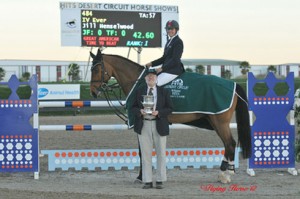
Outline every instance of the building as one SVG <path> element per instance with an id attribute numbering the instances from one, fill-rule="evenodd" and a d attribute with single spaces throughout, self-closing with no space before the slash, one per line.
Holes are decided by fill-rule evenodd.
<path id="1" fill-rule="evenodd" d="M 241 73 L 240 64 L 242 61 L 227 60 L 221 59 L 185 59 L 183 60 L 182 60 L 185 67 L 186 68 L 191 68 L 193 71 L 197 65 L 201 65 L 204 66 L 205 70 L 205 74 L 211 75 L 222 76 L 227 69 L 231 72 L 231 78 L 236 78 L 242 75 Z M 294 72 L 294 74 L 295 78 L 300 76 L 300 63 L 288 63 L 286 64 L 274 65 L 277 71 L 277 74 L 281 76 L 285 76 L 290 72 Z M 269 65 L 251 65 L 250 73 L 251 71 L 255 76 L 259 75 L 263 75 L 267 74 Z"/>
<path id="2" fill-rule="evenodd" d="M 68 74 L 70 64 L 75 63 L 80 66 L 80 72 L 79 76 L 80 76 L 82 81 L 89 81 L 91 76 L 89 63 L 81 61 L 74 62 L 68 61 L 54 61 L 32 60 L 0 60 L 0 67 L 4 69 L 6 73 L 5 77 L 2 81 L 8 81 L 11 75 L 15 75 L 19 78 L 21 78 L 23 73 L 28 72 L 32 75 L 33 74 L 37 74 L 38 78 L 38 82 L 47 82 L 70 81 Z"/>

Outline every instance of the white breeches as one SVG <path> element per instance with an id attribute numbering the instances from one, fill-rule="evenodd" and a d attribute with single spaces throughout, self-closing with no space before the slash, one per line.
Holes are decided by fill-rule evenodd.
<path id="1" fill-rule="evenodd" d="M 160 86 L 161 86 L 168 83 L 176 78 L 178 75 L 171 74 L 167 73 L 162 73 L 158 75 L 157 78 L 157 85 Z"/>

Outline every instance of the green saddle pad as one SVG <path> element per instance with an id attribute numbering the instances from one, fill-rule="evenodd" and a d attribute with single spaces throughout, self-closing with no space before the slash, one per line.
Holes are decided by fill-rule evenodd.
<path id="1" fill-rule="evenodd" d="M 186 72 L 181 75 L 174 80 L 164 86 L 164 88 L 171 90 L 171 97 L 174 107 L 173 113 L 196 113 L 194 112 L 209 114 L 216 114 L 221 113 L 228 110 L 232 105 L 235 87 L 235 82 L 231 81 L 211 75 L 204 75 L 193 73 Z"/>
<path id="2" fill-rule="evenodd" d="M 185 72 L 169 83 L 163 86 L 165 89 L 169 89 L 171 94 L 171 98 L 174 106 L 173 114 L 195 113 L 214 114 L 218 114 L 227 111 L 232 105 L 235 88 L 235 82 L 231 81 L 211 75 L 202 75 L 197 73 L 193 73 Z M 134 87 L 131 92 L 127 97 L 126 102 L 126 106 L 128 117 L 128 124 L 129 128 L 132 128 L 134 123 L 134 117 L 130 110 L 135 94 L 135 90 L 139 87 L 145 84 L 144 75 L 142 72 L 141 78 Z"/>

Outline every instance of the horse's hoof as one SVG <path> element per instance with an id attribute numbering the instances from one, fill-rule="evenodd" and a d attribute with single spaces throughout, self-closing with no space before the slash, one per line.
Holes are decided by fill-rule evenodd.
<path id="1" fill-rule="evenodd" d="M 227 181 L 227 183 L 231 183 L 231 179 L 230 176 L 228 176 Z"/>
<path id="2" fill-rule="evenodd" d="M 227 170 L 228 172 L 228 174 L 233 175 L 235 174 L 235 170 Z"/>
<path id="3" fill-rule="evenodd" d="M 231 181 L 230 175 L 229 175 L 224 172 L 220 172 L 219 176 L 218 177 L 218 181 L 224 184 L 230 183 Z"/>

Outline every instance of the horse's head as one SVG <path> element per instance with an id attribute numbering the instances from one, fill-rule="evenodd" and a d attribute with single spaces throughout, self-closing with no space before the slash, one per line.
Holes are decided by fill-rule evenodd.
<path id="1" fill-rule="evenodd" d="M 91 76 L 90 89 L 91 95 L 95 98 L 96 98 L 101 94 L 101 90 L 106 88 L 108 81 L 111 77 L 112 76 L 112 72 L 108 66 L 110 65 L 108 64 L 104 65 L 104 60 L 101 51 L 98 49 L 97 55 L 95 55 L 91 52 L 90 51 L 90 55 L 93 59 L 91 70 Z"/>

